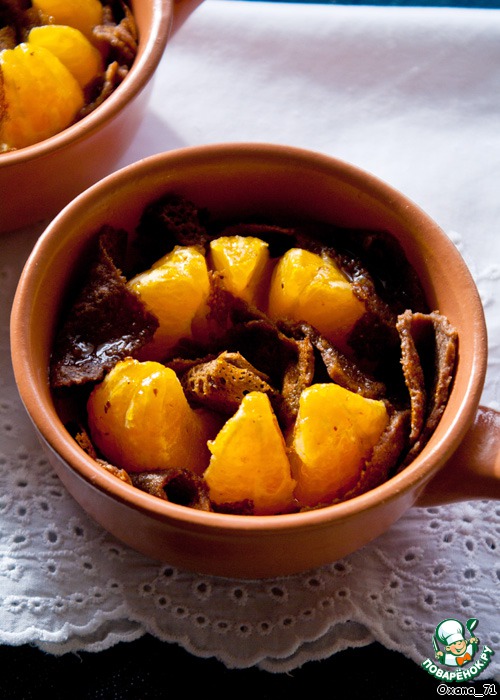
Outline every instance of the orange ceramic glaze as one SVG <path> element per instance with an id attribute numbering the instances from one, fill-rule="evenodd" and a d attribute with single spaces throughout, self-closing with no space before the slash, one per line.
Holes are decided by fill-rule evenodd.
<path id="1" fill-rule="evenodd" d="M 141 122 L 152 85 L 152 78 L 164 51 L 168 39 L 181 25 L 202 0 L 129 0 L 139 32 L 139 46 L 135 62 L 125 80 L 97 109 L 80 121 L 59 133 L 36 144 L 18 150 L 0 154 L 0 191 L 2 195 L 0 207 L 0 232 L 14 230 L 53 216 L 74 197 L 92 184 L 111 172 L 133 138 Z"/>
<path id="2" fill-rule="evenodd" d="M 56 471 L 70 493 L 95 520 L 128 545 L 157 560 L 202 573 L 243 578 L 261 578 L 295 573 L 334 561 L 358 549 L 387 530 L 410 506 L 453 500 L 500 496 L 500 415 L 493 410 L 479 407 L 486 369 L 487 341 L 483 310 L 474 281 L 458 251 L 435 222 L 407 198 L 370 174 L 330 157 L 290 147 L 264 144 L 225 144 L 188 148 L 154 156 L 113 174 L 79 196 L 51 223 L 38 241 L 22 273 L 13 306 L 11 326 L 12 358 L 20 394 Z M 397 237 L 422 281 L 430 306 L 444 314 L 459 333 L 459 358 L 451 394 L 443 416 L 429 442 L 415 460 L 400 473 L 371 491 L 344 502 L 308 512 L 250 516 L 205 512 L 170 503 L 136 489 L 101 469 L 70 437 L 56 408 L 46 379 L 49 357 L 60 306 L 90 241 L 103 223 L 129 228 L 148 203 L 173 190 L 223 217 L 275 214 L 319 220 L 347 226 L 390 230 Z"/>

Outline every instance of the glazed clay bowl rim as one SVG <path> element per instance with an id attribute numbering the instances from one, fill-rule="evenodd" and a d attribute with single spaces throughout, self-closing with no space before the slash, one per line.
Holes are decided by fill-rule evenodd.
<path id="1" fill-rule="evenodd" d="M 35 161 L 48 156 L 52 153 L 63 149 L 69 145 L 85 139 L 91 134 L 100 129 L 125 108 L 153 77 L 165 49 L 173 19 L 173 0 L 151 0 L 152 12 L 152 19 L 146 42 L 139 40 L 138 53 L 124 81 L 93 111 L 80 120 L 52 136 L 29 146 L 0 154 L 0 168 Z M 134 5 L 134 0 L 129 0 L 130 5 Z"/>
<path id="2" fill-rule="evenodd" d="M 36 244 L 21 275 L 13 306 L 11 329 L 13 366 L 22 401 L 44 442 L 83 479 L 115 499 L 154 518 L 176 524 L 180 528 L 191 528 L 208 533 L 218 531 L 248 533 L 325 528 L 396 499 L 408 496 L 407 508 L 414 504 L 419 494 L 461 443 L 475 417 L 483 386 L 486 369 L 486 331 L 482 305 L 473 279 L 458 251 L 439 226 L 419 207 L 384 181 L 354 165 L 326 155 L 300 148 L 264 143 L 227 143 L 188 147 L 151 156 L 109 175 L 73 200 L 49 225 Z M 411 221 L 414 228 L 421 229 L 430 242 L 439 239 L 441 248 L 453 260 L 454 272 L 467 288 L 467 314 L 472 319 L 473 335 L 464 341 L 472 344 L 472 362 L 458 406 L 451 408 L 451 397 L 436 431 L 419 456 L 400 473 L 366 493 L 344 502 L 301 513 L 250 516 L 204 512 L 162 500 L 125 483 L 98 467 L 70 436 L 56 412 L 47 387 L 46 368 L 33 367 L 31 361 L 29 318 L 32 313 L 31 300 L 42 282 L 39 273 L 56 263 L 58 255 L 67 247 L 82 213 L 100 205 L 99 216 L 105 216 L 104 201 L 126 184 L 154 172 L 171 173 L 165 179 L 165 191 L 175 189 L 175 167 L 215 161 L 220 169 L 235 158 L 272 162 L 311 169 L 359 190 L 387 206 L 403 221 Z"/>

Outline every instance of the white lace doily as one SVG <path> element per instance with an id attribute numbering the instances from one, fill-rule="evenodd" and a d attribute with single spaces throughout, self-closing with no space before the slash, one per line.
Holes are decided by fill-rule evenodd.
<path id="1" fill-rule="evenodd" d="M 232 669 L 257 665 L 268 671 L 289 671 L 312 659 L 321 659 L 347 647 L 362 646 L 376 640 L 420 663 L 433 655 L 432 638 L 436 625 L 446 617 L 477 618 L 479 642 L 497 650 L 484 677 L 500 679 L 500 617 L 497 609 L 500 592 L 500 502 L 466 502 L 443 507 L 411 509 L 389 532 L 353 555 L 323 568 L 287 578 L 244 582 L 196 575 L 150 561 L 125 547 L 91 521 L 66 492 L 44 457 L 15 389 L 10 360 L 8 325 L 10 306 L 20 272 L 41 227 L 1 236 L 0 296 L 0 643 L 17 645 L 29 642 L 55 655 L 77 650 L 100 651 L 120 641 L 132 640 L 148 632 L 161 639 L 176 642 L 197 656 L 217 658 Z M 500 409 L 500 271 L 499 240 L 500 204 L 494 187 L 485 187 L 481 173 L 500 173 L 500 143 L 497 131 L 483 134 L 481 144 L 459 141 L 445 152 L 465 157 L 470 179 L 466 189 L 448 161 L 449 177 L 444 187 L 441 179 L 446 163 L 434 151 L 419 157 L 419 141 L 413 145 L 413 172 L 402 171 L 391 184 L 410 184 L 416 196 L 438 221 L 455 224 L 449 233 L 471 267 L 484 302 L 490 334 L 490 359 L 483 403 Z M 392 40 L 406 42 L 404 19 L 412 15 L 373 10 L 333 7 L 314 8 L 306 32 L 303 7 L 221 3 L 210 0 L 189 21 L 169 50 L 159 81 L 159 88 L 193 79 L 205 68 L 199 52 L 208 49 L 206 36 L 217 29 L 228 39 L 220 57 L 238 46 L 241 53 L 250 52 L 256 62 L 251 65 L 248 88 L 267 61 L 254 49 L 258 36 L 264 43 L 284 22 L 298 43 L 277 51 L 278 56 L 289 55 L 292 68 L 295 51 L 321 27 L 318 41 L 329 41 L 315 50 L 328 52 L 340 25 L 344 43 L 350 41 L 344 30 L 356 21 L 356 31 L 377 32 L 377 20 L 385 19 L 384 36 L 393 17 L 398 27 Z M 185 95 L 170 101 L 164 115 L 162 148 L 179 144 L 167 134 L 184 131 L 189 142 L 201 141 L 193 114 L 187 120 L 175 111 L 195 99 Z M 367 152 L 367 161 L 379 164 L 379 174 L 394 169 L 399 148 L 387 135 L 385 157 L 380 159 L 380 142 Z M 475 22 L 457 20 L 447 25 L 445 14 L 415 13 L 421 26 L 430 21 L 442 34 L 448 25 L 466 33 Z M 226 110 L 233 116 L 247 105 L 242 92 L 226 102 Z M 286 75 L 278 80 L 276 93 L 285 104 L 291 88 Z M 295 145 L 315 146 L 304 133 L 304 125 L 297 125 Z M 163 96 L 156 91 L 149 119 L 156 119 Z M 263 127 L 248 136 L 280 141 Z M 222 93 L 227 90 L 227 62 L 219 68 Z M 151 146 L 149 123 L 143 129 L 144 155 Z M 432 120 L 428 127 L 436 145 L 439 126 Z M 211 79 L 219 56 L 215 48 L 211 60 Z M 475 14 L 476 32 L 483 19 Z M 483 115 L 488 113 L 486 98 L 482 103 Z M 364 125 L 364 113 L 359 115 L 359 128 Z M 350 158 L 365 168 L 362 158 Z M 425 169 L 429 177 L 417 179 Z M 500 45 L 497 21 L 496 46 Z M 468 89 L 463 75 L 461 89 Z M 222 125 L 219 140 L 225 140 Z"/>

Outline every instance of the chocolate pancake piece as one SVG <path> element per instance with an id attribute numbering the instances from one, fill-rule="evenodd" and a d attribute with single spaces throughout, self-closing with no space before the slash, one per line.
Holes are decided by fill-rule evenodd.
<path id="1" fill-rule="evenodd" d="M 282 403 L 279 416 L 280 422 L 285 429 L 291 427 L 297 416 L 299 408 L 300 398 L 303 390 L 310 386 L 313 382 L 316 364 L 313 345 L 308 337 L 301 339 L 295 339 L 296 349 L 296 359 L 290 360 L 289 364 L 285 367 L 281 389 Z"/>
<path id="2" fill-rule="evenodd" d="M 204 406 L 228 416 L 232 415 L 237 411 L 242 400 L 250 392 L 257 391 L 267 394 L 270 399 L 278 396 L 278 392 L 269 385 L 267 376 L 254 367 L 238 352 L 223 352 L 215 358 L 195 365 L 182 376 L 181 381 L 185 394 L 189 401 Z"/>
<path id="3" fill-rule="evenodd" d="M 151 339 L 158 326 L 158 319 L 147 310 L 138 297 L 126 288 L 126 280 L 120 270 L 125 254 L 127 236 L 125 232 L 105 226 L 98 237 L 97 256 L 75 301 L 69 310 L 55 340 L 50 365 L 50 381 L 52 388 L 56 389 L 99 381 L 120 360 L 132 355 Z"/>
<path id="4" fill-rule="evenodd" d="M 208 319 L 209 350 L 218 354 L 224 351 L 241 353 L 250 364 L 266 375 L 270 384 L 275 388 L 282 389 L 284 371 L 289 367 L 289 363 L 297 360 L 298 351 L 296 341 L 282 332 L 274 322 L 263 312 L 234 295 L 223 287 L 222 278 L 216 273 L 211 275 L 211 289 L 208 301 L 209 310 Z"/>
<path id="5" fill-rule="evenodd" d="M 190 363 L 189 368 L 182 373 L 181 366 L 175 361 L 169 365 L 177 368 L 186 397 L 191 404 L 203 406 L 228 417 L 236 412 L 245 395 L 253 391 L 258 391 L 267 395 L 281 427 L 286 428 L 291 426 L 297 415 L 301 391 L 312 382 L 313 368 L 312 348 L 306 339 L 296 343 L 297 355 L 284 370 L 281 390 L 269 385 L 269 377 L 254 367 L 238 352 L 223 352 L 217 357 Z"/>
<path id="6" fill-rule="evenodd" d="M 307 338 L 311 344 L 319 353 L 329 379 L 340 386 L 369 399 L 379 399 L 386 396 L 386 388 L 384 384 L 374 379 L 362 371 L 357 364 L 347 357 L 310 325 L 305 323 L 280 325 L 281 328 L 286 328 L 295 338 L 300 337 Z"/>
<path id="7" fill-rule="evenodd" d="M 268 375 L 273 386 L 281 386 L 283 373 L 289 362 L 295 360 L 296 350 L 296 344 L 293 339 L 280 332 L 276 325 L 268 319 L 263 318 L 241 322 L 234 325 L 225 336 L 224 340 L 231 349 L 236 349 L 239 344 L 245 356 L 257 367 Z"/>
<path id="8" fill-rule="evenodd" d="M 132 12 L 124 2 L 112 2 L 104 5 L 101 24 L 94 26 L 92 33 L 94 41 L 101 46 L 106 56 L 106 66 L 104 72 L 100 74 L 84 88 L 85 104 L 78 114 L 76 119 L 81 119 L 89 114 L 105 101 L 128 74 L 137 54 L 138 46 L 138 29 Z"/>
<path id="9" fill-rule="evenodd" d="M 244 300 L 234 295 L 224 287 L 224 277 L 220 272 L 209 270 L 210 291 L 207 303 L 208 307 L 207 322 L 208 345 L 220 346 L 221 338 L 236 325 L 242 322 L 254 320 L 269 320 L 265 314 L 255 307 L 250 305 Z"/>
<path id="10" fill-rule="evenodd" d="M 407 310 L 399 318 L 397 326 L 401 341 L 401 363 L 409 396 L 411 411 L 411 416 L 409 440 L 412 446 L 421 434 L 426 416 L 427 404 L 427 395 L 425 378 L 420 356 L 413 332 L 413 312 Z"/>
<path id="11" fill-rule="evenodd" d="M 212 504 L 212 508 L 214 512 L 236 515 L 249 515 L 251 516 L 255 514 L 254 502 L 250 499 L 246 499 L 241 501 L 228 503 L 216 504 Z"/>
<path id="12" fill-rule="evenodd" d="M 138 255 L 137 271 L 142 271 L 149 268 L 158 260 L 173 249 L 177 245 L 206 247 L 209 236 L 205 226 L 206 212 L 199 209 L 189 200 L 177 194 L 170 193 L 153 202 L 145 208 L 137 228 L 137 237 L 133 243 Z"/>
<path id="13" fill-rule="evenodd" d="M 435 311 L 428 314 L 417 313 L 407 310 L 398 319 L 397 327 L 401 337 L 402 357 L 401 361 L 410 398 L 411 414 L 410 450 L 401 466 L 405 466 L 417 456 L 427 442 L 437 426 L 446 406 L 448 400 L 454 373 L 458 350 L 458 334 L 446 317 Z"/>
<path id="14" fill-rule="evenodd" d="M 130 474 L 132 485 L 154 496 L 166 501 L 200 510 L 208 511 L 212 510 L 208 494 L 208 488 L 203 478 L 189 470 L 180 468 L 171 469 Z"/>
<path id="15" fill-rule="evenodd" d="M 406 258 L 403 248 L 393 236 L 384 231 L 341 229 L 333 233 L 334 246 L 322 248 L 334 259 L 351 283 L 354 295 L 365 305 L 366 313 L 356 322 L 348 340 L 348 345 L 356 362 L 361 369 L 376 376 L 386 383 L 389 391 L 395 396 L 404 391 L 403 380 L 399 365 L 400 340 L 396 325 L 398 315 L 408 309 L 425 313 L 429 311 L 421 284 L 415 271 Z"/>
<path id="16" fill-rule="evenodd" d="M 138 28 L 133 14 L 125 2 L 114 2 L 106 4 L 103 10 L 102 23 L 93 28 L 93 39 L 98 43 L 106 48 L 106 53 L 109 62 L 117 62 L 119 66 L 131 67 L 138 51 Z"/>
<path id="17" fill-rule="evenodd" d="M 392 471 L 396 468 L 401 456 L 407 450 L 410 415 L 410 411 L 397 411 L 390 409 L 389 423 L 377 444 L 373 448 L 371 455 L 365 463 L 359 480 L 355 487 L 344 495 L 343 501 L 349 499 L 366 492 L 385 482 L 390 476 Z"/>
<path id="18" fill-rule="evenodd" d="M 3 0 L 0 3 L 0 50 L 13 48 L 18 44 L 27 40 L 28 35 L 31 28 L 42 23 L 40 11 L 31 8 L 31 0 Z"/>
<path id="19" fill-rule="evenodd" d="M 392 234 L 384 230 L 349 229 L 341 228 L 332 231 L 332 246 L 325 248 L 356 287 L 367 283 L 372 286 L 378 298 L 384 302 L 393 314 L 398 315 L 408 309 L 425 313 L 429 312 L 424 292 L 420 280 L 413 267 L 409 262 L 402 246 Z"/>

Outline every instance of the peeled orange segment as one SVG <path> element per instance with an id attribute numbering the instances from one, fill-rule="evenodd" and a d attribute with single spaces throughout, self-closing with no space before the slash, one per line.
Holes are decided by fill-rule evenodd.
<path id="1" fill-rule="evenodd" d="M 128 287 L 137 293 L 150 311 L 155 314 L 159 321 L 159 327 L 150 345 L 144 350 L 149 359 L 160 359 L 182 339 L 190 339 L 201 324 L 207 311 L 207 304 L 210 288 L 208 272 L 205 257 L 197 248 L 179 246 L 155 263 L 151 269 L 141 273 L 129 281 Z"/>
<path id="2" fill-rule="evenodd" d="M 388 423 L 387 411 L 384 402 L 364 398 L 337 385 L 330 384 L 315 384 L 303 391 L 301 395 L 297 420 L 292 434 L 290 459 L 297 484 L 295 495 L 301 506 L 312 506 L 327 503 L 345 492 L 357 483 L 363 467 L 381 436 Z"/>
<path id="3" fill-rule="evenodd" d="M 99 50 L 91 44 L 81 31 L 72 27 L 61 25 L 46 25 L 32 28 L 28 36 L 28 44 L 35 47 L 40 46 L 48 50 L 60 60 L 78 81 L 79 85 L 83 88 L 100 74 L 103 69 L 103 62 Z"/>
<path id="4" fill-rule="evenodd" d="M 293 503 L 293 491 L 295 486 L 286 450 L 285 442 L 267 396 L 260 392 L 249 392 L 242 401 L 238 410 L 224 425 L 214 440 L 208 443 L 212 455 L 205 476 L 211 500 L 217 504 L 237 503 L 248 499 L 253 502 L 254 514 L 275 514 L 289 510 Z"/>
<path id="5" fill-rule="evenodd" d="M 281 257 L 273 271 L 269 296 L 269 315 L 274 319 L 286 319 L 306 322 L 313 326 L 330 341 L 343 346 L 352 328 L 365 312 L 365 306 L 354 295 L 350 282 L 331 258 L 298 248 L 292 248 Z"/>
<path id="6" fill-rule="evenodd" d="M 87 406 L 90 434 L 96 446 L 108 461 L 115 466 L 134 472 L 164 469 L 172 467 L 185 468 L 201 474 L 208 465 L 209 457 L 207 441 L 216 434 L 221 423 L 208 412 L 193 410 L 188 404 L 177 376 L 172 370 L 156 362 L 140 362 L 131 358 L 118 363 L 90 395 Z"/>
<path id="7" fill-rule="evenodd" d="M 45 24 L 57 24 L 70 26 L 80 30 L 83 34 L 89 38 L 92 36 L 92 31 L 93 27 L 101 23 L 103 15 L 103 7 L 99 0 L 32 0 L 33 7 L 41 12 Z"/>
<path id="8" fill-rule="evenodd" d="M 43 47 L 35 47 L 23 42 L 13 49 L 4 50 L 0 54 L 0 68 L 3 85 L 3 108 L 0 112 L 0 150 L 11 148 L 19 149 L 36 143 L 61 131 L 71 124 L 78 112 L 84 106 L 84 98 L 82 90 L 76 79 L 57 57 Z"/>
<path id="9" fill-rule="evenodd" d="M 258 238 L 235 235 L 236 236 L 222 236 L 210 242 L 210 252 L 213 269 L 222 274 L 224 287 L 233 294 L 251 304 L 257 304 L 261 285 L 269 262 L 269 252 L 267 243 Z"/>

